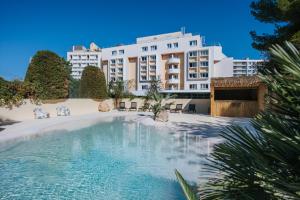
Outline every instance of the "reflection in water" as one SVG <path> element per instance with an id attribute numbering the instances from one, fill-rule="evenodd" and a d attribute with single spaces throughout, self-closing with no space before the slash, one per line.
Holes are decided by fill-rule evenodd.
<path id="1" fill-rule="evenodd" d="M 178 169 L 188 181 L 199 182 L 198 177 L 202 175 L 202 167 L 212 149 L 213 144 L 218 141 L 216 137 L 208 137 L 204 138 L 186 133 L 175 133 L 168 129 L 146 126 L 141 123 L 119 117 L 111 119 L 112 122 L 102 122 L 93 126 L 70 132 L 59 132 L 34 139 L 18 144 L 13 148 L 0 152 L 0 199 L 17 199 L 21 197 L 25 199 L 118 199 L 184 199 L 174 174 L 174 168 Z"/>

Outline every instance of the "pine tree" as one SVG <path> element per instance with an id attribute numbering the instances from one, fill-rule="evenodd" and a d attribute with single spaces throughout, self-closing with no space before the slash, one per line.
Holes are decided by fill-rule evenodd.
<path id="1" fill-rule="evenodd" d="M 259 35 L 254 31 L 250 32 L 251 35 L 254 41 L 251 45 L 255 48 L 262 51 L 268 51 L 271 46 L 275 44 L 283 44 L 283 41 L 290 41 L 300 49 L 300 0 L 259 0 L 251 2 L 251 12 L 254 17 L 259 21 L 265 23 L 274 24 L 275 29 L 273 34 L 265 34 Z"/>

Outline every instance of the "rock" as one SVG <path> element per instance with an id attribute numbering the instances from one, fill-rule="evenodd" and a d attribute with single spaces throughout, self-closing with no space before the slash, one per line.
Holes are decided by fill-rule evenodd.
<path id="1" fill-rule="evenodd" d="M 109 105 L 105 102 L 100 102 L 99 106 L 98 107 L 98 111 L 101 112 L 109 112 L 110 110 L 110 109 Z"/>
<path id="2" fill-rule="evenodd" d="M 161 111 L 158 115 L 156 119 L 156 121 L 165 122 L 167 122 L 169 117 L 169 113 L 165 110 Z"/>

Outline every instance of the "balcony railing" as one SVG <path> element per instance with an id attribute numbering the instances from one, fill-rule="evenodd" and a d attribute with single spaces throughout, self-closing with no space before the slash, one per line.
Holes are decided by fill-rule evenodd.
<path id="1" fill-rule="evenodd" d="M 173 68 L 169 68 L 168 71 L 168 73 L 177 74 L 179 73 L 179 69 L 177 68 L 178 69 Z"/>
<path id="2" fill-rule="evenodd" d="M 170 84 L 178 84 L 179 83 L 179 79 L 177 79 L 171 78 L 173 79 L 169 79 L 168 82 Z"/>
<path id="3" fill-rule="evenodd" d="M 172 57 L 168 59 L 168 64 L 179 64 L 180 62 L 180 58 L 176 57 Z"/>

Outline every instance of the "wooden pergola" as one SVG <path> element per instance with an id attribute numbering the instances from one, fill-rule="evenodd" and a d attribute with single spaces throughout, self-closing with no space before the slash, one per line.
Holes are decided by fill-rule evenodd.
<path id="1" fill-rule="evenodd" d="M 244 117 L 249 117 L 255 115 L 259 111 L 264 109 L 264 97 L 267 91 L 266 87 L 258 76 L 243 76 L 241 77 L 233 77 L 211 78 L 210 94 L 211 106 L 210 105 L 211 111 L 211 116 L 223 116 Z M 252 100 L 237 100 L 233 99 L 227 100 L 215 100 L 215 91 L 219 90 L 223 91 L 227 90 L 229 91 L 240 90 L 238 91 L 244 90 L 248 90 L 253 88 L 257 94 L 256 101 Z"/>

